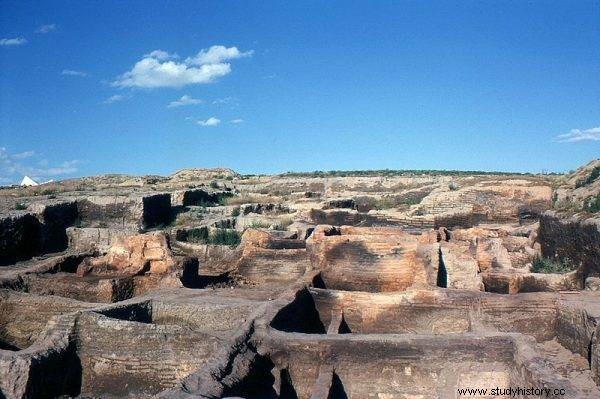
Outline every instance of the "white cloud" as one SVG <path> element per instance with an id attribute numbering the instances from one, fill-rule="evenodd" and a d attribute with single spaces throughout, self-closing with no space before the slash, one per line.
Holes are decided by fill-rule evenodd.
<path id="1" fill-rule="evenodd" d="M 237 104 L 237 99 L 233 97 L 224 97 L 226 98 L 217 99 L 212 102 L 213 105 L 229 105 L 236 106 Z"/>
<path id="2" fill-rule="evenodd" d="M 221 46 L 214 46 L 209 49 L 200 51 L 197 56 L 187 59 L 183 62 L 173 61 L 174 56 L 162 50 L 156 50 L 146 55 L 134 65 L 132 69 L 117 77 L 111 85 L 119 87 L 136 87 L 147 88 L 170 87 L 182 87 L 187 85 L 211 83 L 218 78 L 231 73 L 231 65 L 222 61 L 252 55 L 251 51 L 242 54 L 236 47 L 228 48 Z"/>
<path id="3" fill-rule="evenodd" d="M 62 75 L 75 76 L 79 76 L 84 77 L 88 76 L 88 73 L 83 71 L 72 70 L 68 70 L 66 69 L 61 72 Z"/>
<path id="4" fill-rule="evenodd" d="M 217 78 L 229 74 L 231 70 L 230 64 L 217 64 L 203 65 L 198 68 L 189 66 L 185 64 L 172 61 L 161 62 L 154 58 L 145 58 L 136 63 L 132 70 L 121 75 L 112 85 L 122 87 L 138 87 L 147 88 L 170 87 L 180 87 L 191 84 L 196 84 L 209 83 L 213 81 Z"/>
<path id="5" fill-rule="evenodd" d="M 194 105 L 201 104 L 203 101 L 199 99 L 196 99 L 188 95 L 183 95 L 179 100 L 171 101 L 167 107 L 172 108 L 181 106 Z"/>
<path id="6" fill-rule="evenodd" d="M 110 104 L 121 101 L 125 98 L 123 95 L 116 94 L 111 96 L 102 102 L 105 104 Z"/>
<path id="7" fill-rule="evenodd" d="M 15 38 L 6 38 L 0 39 L 0 46 L 16 46 L 21 45 L 27 43 L 26 39 L 22 37 L 17 37 Z"/>
<path id="8" fill-rule="evenodd" d="M 200 120 L 196 123 L 202 126 L 216 126 L 221 123 L 221 120 L 217 118 L 213 117 L 211 117 L 205 120 Z"/>
<path id="9" fill-rule="evenodd" d="M 252 56 L 253 50 L 245 52 L 239 51 L 237 47 L 232 47 L 228 48 L 221 45 L 215 45 L 207 49 L 202 49 L 196 56 L 186 58 L 186 63 L 194 65 L 217 64 L 227 60 Z"/>
<path id="10" fill-rule="evenodd" d="M 238 118 L 232 120 L 230 120 L 230 123 L 235 124 L 240 124 L 244 122 L 244 119 Z"/>
<path id="11" fill-rule="evenodd" d="M 46 176 L 57 176 L 67 174 L 71 174 L 77 172 L 78 168 L 77 167 L 81 162 L 78 160 L 72 160 L 70 161 L 66 161 L 60 164 L 59 166 L 45 169 L 42 173 Z"/>
<path id="12" fill-rule="evenodd" d="M 17 183 L 25 176 L 29 176 L 35 180 L 48 180 L 46 178 L 72 174 L 78 171 L 78 166 L 81 162 L 77 160 L 65 161 L 56 166 L 48 166 L 48 161 L 44 159 L 37 161 L 31 158 L 35 157 L 36 153 L 31 150 L 13 154 L 8 152 L 6 148 L 0 146 L 0 182 L 7 183 Z"/>
<path id="13" fill-rule="evenodd" d="M 165 51 L 158 49 L 144 55 L 143 58 L 154 58 L 158 60 L 176 59 L 180 57 L 176 54 L 171 54 Z"/>
<path id="14" fill-rule="evenodd" d="M 57 26 L 56 24 L 46 24 L 48 25 L 43 25 L 39 27 L 36 31 L 36 33 L 46 34 L 56 30 Z"/>
<path id="15" fill-rule="evenodd" d="M 596 128 L 585 129 L 587 130 L 572 129 L 569 133 L 559 135 L 555 138 L 557 142 L 577 142 L 587 140 L 596 141 L 600 141 L 600 127 L 594 127 Z"/>
<path id="16" fill-rule="evenodd" d="M 35 152 L 32 150 L 28 151 L 22 152 L 21 153 L 17 153 L 12 155 L 13 159 L 22 159 L 29 158 L 35 155 Z"/>

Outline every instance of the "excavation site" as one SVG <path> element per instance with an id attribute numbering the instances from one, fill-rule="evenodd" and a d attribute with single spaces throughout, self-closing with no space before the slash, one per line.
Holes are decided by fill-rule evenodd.
<path id="1" fill-rule="evenodd" d="M 168 177 L 106 175 L 0 189 L 0 399 L 49 398 L 93 398 L 400 399 L 459 398 L 468 390 L 483 389 L 469 396 L 485 398 L 499 397 L 600 398 L 600 159 L 567 174 L 528 174 L 426 171 L 400 171 L 291 173 L 276 175 L 241 175 L 229 169 L 184 169 Z"/>

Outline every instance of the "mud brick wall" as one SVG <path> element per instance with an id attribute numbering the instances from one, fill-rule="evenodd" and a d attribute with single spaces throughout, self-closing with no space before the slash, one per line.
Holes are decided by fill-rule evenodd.
<path id="1" fill-rule="evenodd" d="M 67 248 L 68 240 L 66 232 L 66 228 L 74 223 L 77 218 L 77 210 L 75 202 L 64 202 L 49 205 L 43 204 L 34 204 L 32 212 L 27 213 L 21 212 L 0 219 L 0 265 L 4 265 L 27 259 L 40 254 L 63 251 Z"/>
<path id="2" fill-rule="evenodd" d="M 256 310 L 258 304 L 251 301 L 244 300 L 211 298 L 210 300 L 197 303 L 183 303 L 163 302 L 155 300 L 152 301 L 152 323 L 164 325 L 171 324 L 184 326 L 200 332 L 205 332 L 222 337 L 228 336 L 236 332 L 240 325 L 249 320 L 252 312 Z"/>
<path id="3" fill-rule="evenodd" d="M 42 226 L 40 222 L 34 215 L 27 213 L 20 213 L 0 219 L 0 266 L 10 264 L 21 260 L 28 259 L 38 254 L 41 249 Z"/>
<path id="4" fill-rule="evenodd" d="M 70 333 L 75 322 L 76 314 L 69 314 L 51 318 L 35 344 L 26 350 L 18 352 L 8 352 L 0 353 L 0 398 L 31 398 L 50 399 L 58 397 L 75 397 L 79 395 L 80 368 L 78 360 L 75 355 L 74 347 L 69 339 Z"/>
<path id="5" fill-rule="evenodd" d="M 364 213 L 352 212 L 335 210 L 325 211 L 317 209 L 310 209 L 310 218 L 312 223 L 319 224 L 324 224 L 338 226 L 344 225 L 357 226 L 357 225 L 366 226 L 372 225 L 376 222 L 376 218 L 373 217 Z"/>
<path id="6" fill-rule="evenodd" d="M 577 301 L 573 302 L 568 300 L 558 301 L 557 328 L 557 340 L 565 347 L 591 361 L 594 336 L 596 328 L 596 321 L 594 317 L 586 312 Z"/>
<path id="7" fill-rule="evenodd" d="M 270 282 L 293 281 L 302 276 L 310 263 L 308 255 L 305 249 L 268 249 L 251 246 L 246 246 L 243 251 L 237 266 L 236 272 L 249 281 L 261 283 Z"/>
<path id="8" fill-rule="evenodd" d="M 219 205 L 223 200 L 225 198 L 231 197 L 233 194 L 229 192 L 214 192 L 210 193 L 202 190 L 192 190 L 186 191 L 183 195 L 182 206 L 204 205 L 208 204 L 213 205 Z"/>
<path id="9" fill-rule="evenodd" d="M 97 250 L 101 252 L 106 252 L 115 238 L 135 234 L 136 230 L 134 229 L 98 228 L 83 228 L 69 227 L 66 231 L 67 237 L 68 235 L 69 246 L 72 250 L 79 251 Z"/>
<path id="10" fill-rule="evenodd" d="M 538 240 L 542 248 L 542 254 L 547 257 L 551 257 L 567 258 L 576 265 L 582 265 L 583 278 L 590 276 L 600 276 L 600 227 L 591 223 L 586 223 L 578 221 L 564 221 L 559 219 L 549 212 L 541 216 L 538 234 Z"/>
<path id="11" fill-rule="evenodd" d="M 445 334 L 455 332 L 484 331 L 517 332 L 533 336 L 539 341 L 551 340 L 556 337 L 558 320 L 556 302 L 551 294 L 529 294 L 516 296 L 486 295 L 480 298 L 466 291 L 450 293 L 423 291 L 415 291 L 405 294 L 383 294 L 360 292 L 340 292 L 310 288 L 313 300 L 304 300 L 302 304 L 297 298 L 278 314 L 272 326 L 283 331 L 307 332 L 302 325 L 295 329 L 282 323 L 284 313 L 295 313 L 297 318 L 302 317 L 307 320 L 311 317 L 317 317 L 327 329 L 333 319 L 341 313 L 351 333 L 374 334 L 422 333 L 433 334 Z"/>
<path id="12" fill-rule="evenodd" d="M 600 326 L 597 327 L 593 336 L 593 340 L 592 345 L 590 349 L 590 367 L 592 372 L 592 376 L 597 385 L 600 385 Z"/>
<path id="13" fill-rule="evenodd" d="M 154 394 L 176 385 L 178 381 L 206 363 L 217 347 L 219 340 L 214 337 L 177 326 L 167 325 L 157 325 L 113 319 L 96 314 L 86 314 L 81 316 L 77 324 L 77 354 L 81 360 L 82 372 L 82 394 L 122 396 L 140 394 Z"/>
<path id="14" fill-rule="evenodd" d="M 56 295 L 81 301 L 92 302 L 109 303 L 118 300 L 128 299 L 133 295 L 132 278 L 112 279 L 105 279 L 93 278 L 83 279 L 78 277 L 72 273 L 59 273 L 55 274 L 44 274 L 40 275 L 32 274 L 25 276 L 24 281 L 29 292 L 41 295 Z"/>
<path id="15" fill-rule="evenodd" d="M 466 228 L 471 227 L 486 219 L 481 215 L 474 213 L 460 213 L 447 216 L 439 216 L 434 218 L 434 225 L 433 227 L 437 229 L 441 227 L 445 227 L 450 229 L 459 227 Z"/>
<path id="16" fill-rule="evenodd" d="M 6 290 L 0 290 L 0 340 L 19 348 L 23 349 L 32 345 L 49 320 L 54 316 L 89 308 L 91 305 L 63 298 L 50 296 L 44 297 L 40 297 L 33 295 Z"/>
<path id="17" fill-rule="evenodd" d="M 405 290 L 415 284 L 436 285 L 432 278 L 437 262 L 432 262 L 432 257 L 417 250 L 418 243 L 416 238 L 411 236 L 380 237 L 365 239 L 357 235 L 342 235 L 319 238 L 315 237 L 315 246 L 312 246 L 313 262 L 323 269 L 322 278 L 327 288 L 336 289 L 376 292 L 397 291 Z"/>
<path id="18" fill-rule="evenodd" d="M 77 200 L 77 209 L 79 217 L 79 224 L 83 227 L 108 227 L 149 228 L 168 225 L 171 222 L 173 215 L 171 207 L 171 194 L 162 193 L 156 194 L 136 196 L 128 196 L 124 195 L 116 196 L 91 196 Z"/>
<path id="19" fill-rule="evenodd" d="M 65 250 L 68 244 L 68 238 L 66 232 L 67 228 L 75 223 L 78 217 L 77 206 L 76 202 L 72 201 L 45 206 L 41 214 L 43 221 L 41 250 L 45 253 L 57 252 Z"/>
<path id="20" fill-rule="evenodd" d="M 405 397 L 444 397 L 444 392 L 454 392 L 459 385 L 488 387 L 517 385 L 510 370 L 514 365 L 514 346 L 510 338 L 496 336 L 492 337 L 428 338 L 384 338 L 377 336 L 367 338 L 342 336 L 328 336 L 322 339 L 312 339 L 295 334 L 285 341 L 272 342 L 271 359 L 279 371 L 284 369 L 298 398 L 310 398 L 314 386 L 320 371 L 320 364 L 333 368 L 340 379 L 347 397 L 397 397 L 401 394 Z"/>
<path id="21" fill-rule="evenodd" d="M 93 196 L 82 199 L 78 199 L 77 206 L 80 225 L 87 227 L 105 227 L 109 225 L 124 226 L 138 225 L 141 217 L 142 205 L 133 198 L 124 196 Z"/>
<path id="22" fill-rule="evenodd" d="M 447 298 L 440 298 L 422 291 L 416 296 L 424 303 L 417 303 L 401 295 L 384 295 L 358 292 L 340 292 L 311 289 L 321 319 L 326 327 L 330 325 L 333 315 L 339 311 L 343 312 L 343 318 L 352 333 L 372 334 L 425 333 L 443 334 L 454 332 L 465 332 L 470 330 L 469 298 L 460 298 L 453 301 Z"/>
<path id="23" fill-rule="evenodd" d="M 558 321 L 557 316 L 557 307 L 555 296 L 549 293 L 535 293 L 533 294 L 521 294 L 517 296 L 494 294 L 487 294 L 478 301 L 472 301 L 474 323 L 479 323 L 478 327 L 484 329 L 488 326 L 500 332 L 516 332 L 532 336 L 539 342 L 550 340 L 556 337 Z"/>

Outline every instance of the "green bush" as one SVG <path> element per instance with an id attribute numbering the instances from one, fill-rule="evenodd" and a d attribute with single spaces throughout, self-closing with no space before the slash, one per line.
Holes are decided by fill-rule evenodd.
<path id="1" fill-rule="evenodd" d="M 210 235 L 207 226 L 194 229 L 188 230 L 187 235 L 187 242 L 218 245 L 227 245 L 231 247 L 237 246 L 241 240 L 241 236 L 237 231 L 220 228 L 217 229 Z"/>
<path id="2" fill-rule="evenodd" d="M 16 205 L 15 203 L 14 209 L 17 210 L 26 210 L 27 208 L 27 206 L 26 205 L 21 203 L 17 203 Z"/>
<path id="3" fill-rule="evenodd" d="M 574 270 L 575 268 L 571 261 L 565 258 L 561 260 L 557 259 L 553 259 L 541 257 L 536 257 L 533 262 L 531 272 L 535 273 L 558 274 L 562 274 L 567 273 Z"/>
<path id="4" fill-rule="evenodd" d="M 600 194 L 596 194 L 598 195 L 590 197 L 586 200 L 585 210 L 591 213 L 595 213 L 600 212 Z"/>
<path id="5" fill-rule="evenodd" d="M 271 227 L 272 230 L 282 231 L 286 231 L 288 226 L 290 226 L 293 222 L 291 218 L 283 218 L 276 224 Z"/>
<path id="6" fill-rule="evenodd" d="M 600 177 L 600 167 L 595 167 L 587 178 L 580 180 L 576 182 L 576 188 L 586 186 L 592 183 L 597 179 Z"/>
<path id="7" fill-rule="evenodd" d="M 393 197 L 385 196 L 375 200 L 374 207 L 375 209 L 380 210 L 390 209 L 395 207 L 397 206 L 396 202 Z"/>
<path id="8" fill-rule="evenodd" d="M 204 227 L 200 228 L 199 228 L 188 230 L 187 235 L 187 241 L 189 242 L 202 243 L 207 243 L 209 238 L 208 228 Z"/>
<path id="9" fill-rule="evenodd" d="M 239 216 L 241 211 L 239 206 L 237 206 L 232 209 L 231 214 L 232 217 L 235 217 Z"/>
<path id="10" fill-rule="evenodd" d="M 210 187 L 214 189 L 218 189 L 219 187 L 219 185 L 217 181 L 211 181 L 210 183 Z"/>
<path id="11" fill-rule="evenodd" d="M 240 243 L 241 239 L 240 235 L 237 231 L 233 230 L 221 229 L 217 229 L 209 238 L 209 243 L 217 245 L 227 245 L 231 247 L 236 247 Z"/>
<path id="12" fill-rule="evenodd" d="M 409 206 L 416 205 L 420 203 L 421 201 L 416 198 L 411 198 L 409 197 L 402 200 L 402 204 Z"/>
<path id="13" fill-rule="evenodd" d="M 246 227 L 249 228 L 259 229 L 264 228 L 269 228 L 270 226 L 271 225 L 267 223 L 262 221 L 254 220 Z"/>

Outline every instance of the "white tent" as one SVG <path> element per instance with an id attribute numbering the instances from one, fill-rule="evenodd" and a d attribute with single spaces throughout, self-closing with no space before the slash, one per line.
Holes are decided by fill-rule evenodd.
<path id="1" fill-rule="evenodd" d="M 22 180 L 20 184 L 22 186 L 38 186 L 39 184 L 28 176 L 25 176 Z"/>

